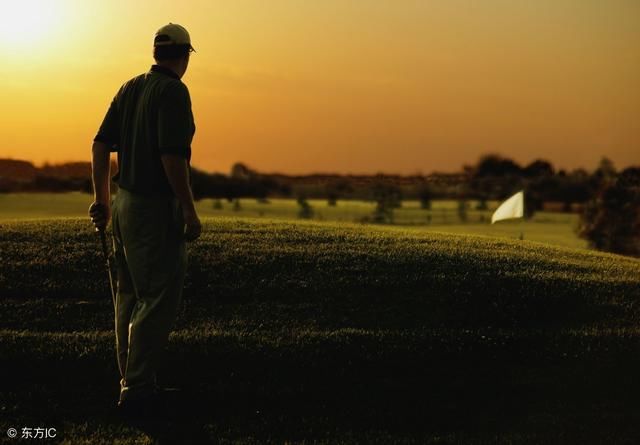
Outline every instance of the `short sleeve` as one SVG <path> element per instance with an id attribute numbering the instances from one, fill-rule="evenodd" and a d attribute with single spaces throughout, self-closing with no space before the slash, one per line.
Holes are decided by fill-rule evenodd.
<path id="1" fill-rule="evenodd" d="M 159 107 L 158 124 L 158 145 L 160 154 L 172 154 L 177 155 L 189 160 L 191 155 L 191 143 L 194 132 L 194 127 L 190 96 L 187 87 L 181 82 L 172 82 L 167 85 L 162 93 Z"/>
<path id="2" fill-rule="evenodd" d="M 117 151 L 117 146 L 120 140 L 120 121 L 118 109 L 118 94 L 113 99 L 101 125 L 97 134 L 93 140 L 97 142 L 102 142 L 110 146 L 112 151 Z"/>

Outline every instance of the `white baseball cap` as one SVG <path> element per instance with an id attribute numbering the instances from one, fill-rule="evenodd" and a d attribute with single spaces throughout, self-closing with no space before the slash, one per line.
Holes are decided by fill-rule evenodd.
<path id="1" fill-rule="evenodd" d="M 163 26 L 155 33 L 154 42 L 154 47 L 172 45 L 189 45 L 190 50 L 195 52 L 195 50 L 191 44 L 190 36 L 186 28 L 178 24 L 170 23 L 164 26 Z"/>

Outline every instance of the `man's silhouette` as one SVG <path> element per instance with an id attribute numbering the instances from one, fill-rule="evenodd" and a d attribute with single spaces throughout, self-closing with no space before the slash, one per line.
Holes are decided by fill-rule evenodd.
<path id="1" fill-rule="evenodd" d="M 189 182 L 190 147 L 195 130 L 189 91 L 181 79 L 187 69 L 192 48 L 189 34 L 185 28 L 176 24 L 168 24 L 157 31 L 154 40 L 154 58 L 156 62 L 149 71 L 124 83 L 115 96 L 94 140 L 92 151 L 92 175 L 96 199 L 88 211 L 97 230 L 104 230 L 113 211 L 113 240 L 117 270 L 117 288 L 115 314 L 117 359 L 121 377 L 118 407 L 127 414 L 142 414 L 160 406 L 166 392 L 156 384 L 156 371 L 180 304 L 187 261 L 185 242 L 199 238 L 201 225 L 195 209 Z M 110 202 L 110 154 L 117 150 L 118 172 L 114 180 L 120 186 L 111 209 Z"/>

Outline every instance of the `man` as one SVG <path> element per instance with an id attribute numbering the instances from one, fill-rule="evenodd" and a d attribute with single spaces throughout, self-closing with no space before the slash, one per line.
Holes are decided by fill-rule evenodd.
<path id="1" fill-rule="evenodd" d="M 113 240 L 117 270 L 117 288 L 115 314 L 116 345 L 121 388 L 118 406 L 127 412 L 129 407 L 137 412 L 155 406 L 164 391 L 156 384 L 156 371 L 179 307 L 187 261 L 185 242 L 197 239 L 201 232 L 201 224 L 195 209 L 189 182 L 190 145 L 195 131 L 189 91 L 180 79 L 186 72 L 193 47 L 187 29 L 171 22 L 157 31 L 154 40 L 154 58 L 156 62 L 149 71 L 124 83 L 115 96 L 94 140 L 92 151 L 92 177 L 96 199 L 88 211 L 97 230 L 105 230 L 111 216 L 110 195 L 110 152 L 117 151 L 118 173 L 114 179 L 119 187 L 113 206 Z"/>

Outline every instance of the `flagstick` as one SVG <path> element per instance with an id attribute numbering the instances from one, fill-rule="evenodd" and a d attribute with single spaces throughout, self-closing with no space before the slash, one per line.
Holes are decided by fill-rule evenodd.
<path id="1" fill-rule="evenodd" d="M 522 240 L 524 240 L 523 228 L 523 224 L 524 218 L 525 217 L 520 218 L 520 222 L 519 226 L 520 230 L 520 235 L 519 239 Z"/>

